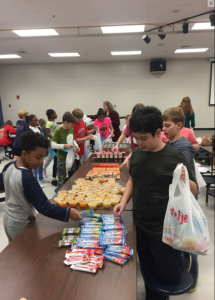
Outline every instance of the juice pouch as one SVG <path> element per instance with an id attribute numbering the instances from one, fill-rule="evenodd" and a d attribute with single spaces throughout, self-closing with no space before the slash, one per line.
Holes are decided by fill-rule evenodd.
<path id="1" fill-rule="evenodd" d="M 121 265 L 125 264 L 128 259 L 125 259 L 112 256 L 105 254 L 105 258 L 110 261 L 115 263 Z"/>
<path id="2" fill-rule="evenodd" d="M 102 229 L 102 230 L 106 231 L 111 230 L 125 230 L 125 228 L 123 224 L 116 224 L 112 225 L 110 224 L 108 225 L 104 225 Z"/>
<path id="3" fill-rule="evenodd" d="M 94 216 L 93 209 L 88 209 L 90 210 L 81 211 L 80 213 L 83 218 L 87 216 L 89 217 L 93 217 Z"/>
<path id="4" fill-rule="evenodd" d="M 79 235 L 81 232 L 81 228 L 79 227 L 75 227 L 71 228 L 64 228 L 62 234 L 61 234 L 62 236 L 71 235 Z"/>
<path id="5" fill-rule="evenodd" d="M 107 251 L 111 251 L 112 252 L 126 254 L 130 256 L 134 255 L 133 254 L 133 250 L 128 247 L 119 246 L 115 245 L 109 245 L 107 249 Z"/>
<path id="6" fill-rule="evenodd" d="M 108 256 L 113 256 L 119 258 L 127 259 L 130 258 L 127 254 L 122 254 L 116 253 L 106 250 L 105 254 L 110 255 Z"/>
<path id="7" fill-rule="evenodd" d="M 99 267 L 94 264 L 88 264 L 80 265 L 82 264 L 78 264 L 76 265 L 71 265 L 71 267 L 70 268 L 74 270 L 84 271 L 85 272 L 96 273 L 98 269 L 98 268 Z"/>

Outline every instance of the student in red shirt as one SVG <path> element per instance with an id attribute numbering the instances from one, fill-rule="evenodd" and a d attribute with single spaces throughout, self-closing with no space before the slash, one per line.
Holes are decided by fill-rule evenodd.
<path id="1" fill-rule="evenodd" d="M 84 114 L 82 110 L 78 109 L 74 109 L 72 113 L 74 116 L 76 120 L 76 122 L 73 126 L 75 139 L 79 146 L 80 150 L 80 151 L 78 154 L 80 158 L 80 164 L 83 164 L 84 153 L 85 141 L 93 138 L 93 134 L 96 130 L 97 129 L 95 125 L 92 130 L 88 130 L 84 122 L 83 123 L 83 118 Z"/>
<path id="2" fill-rule="evenodd" d="M 12 135 L 16 134 L 16 130 L 12 127 L 13 125 L 12 121 L 9 120 L 5 122 L 2 126 L 0 130 L 1 134 L 0 143 L 0 145 L 5 146 L 12 148 L 12 145 L 14 141 L 14 138 L 9 138 L 8 140 L 7 135 L 7 131 L 9 130 L 10 135 Z"/>

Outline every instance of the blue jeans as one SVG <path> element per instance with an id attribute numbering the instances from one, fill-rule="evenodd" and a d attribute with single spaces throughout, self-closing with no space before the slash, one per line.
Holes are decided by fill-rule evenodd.
<path id="1" fill-rule="evenodd" d="M 38 180 L 38 176 L 40 181 L 43 180 L 43 164 L 41 164 L 41 165 L 38 169 L 34 170 L 36 169 L 33 169 L 33 173 L 36 179 Z"/>

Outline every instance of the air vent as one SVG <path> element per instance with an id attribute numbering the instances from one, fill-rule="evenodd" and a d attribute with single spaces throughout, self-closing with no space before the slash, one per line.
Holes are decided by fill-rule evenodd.
<path id="1" fill-rule="evenodd" d="M 25 53 L 27 52 L 23 51 L 19 50 L 21 51 L 17 51 L 15 52 L 20 53 L 27 54 Z"/>
<path id="2" fill-rule="evenodd" d="M 185 45 L 183 46 L 179 47 L 181 48 L 188 48 L 192 46 L 190 45 Z"/>

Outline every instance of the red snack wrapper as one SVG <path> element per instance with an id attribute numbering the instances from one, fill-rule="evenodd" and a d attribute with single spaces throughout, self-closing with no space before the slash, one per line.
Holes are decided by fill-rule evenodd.
<path id="1" fill-rule="evenodd" d="M 96 273 L 99 267 L 97 265 L 93 264 L 88 264 L 80 265 L 82 264 L 79 264 L 75 265 L 71 265 L 71 267 L 70 268 L 74 270 L 84 271 L 85 272 Z"/>
<path id="2" fill-rule="evenodd" d="M 71 254 L 64 262 L 64 264 L 68 265 L 79 264 L 84 264 L 88 262 L 89 262 L 89 256 L 85 254 L 73 254 L 73 255 Z"/>

